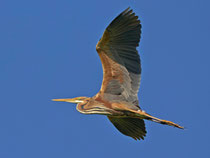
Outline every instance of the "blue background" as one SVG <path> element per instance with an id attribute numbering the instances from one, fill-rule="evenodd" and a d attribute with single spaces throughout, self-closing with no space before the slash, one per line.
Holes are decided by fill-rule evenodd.
<path id="1" fill-rule="evenodd" d="M 96 0 L 81 1 L 77 0 L 38 0 L 34 1 L 24 0 L 0 0 L 0 158 L 40 158 L 99 157 L 140 157 L 144 158 L 157 157 L 175 158 L 180 157 L 188 157 L 193 158 L 210 156 L 210 121 L 209 117 L 210 105 L 210 1 L 206 0 L 138 0 L 106 0 L 102 1 Z M 142 36 L 139 50 L 142 62 L 142 80 L 139 95 L 141 107 L 152 115 L 178 123 L 186 127 L 186 131 L 146 121 L 147 135 L 145 141 L 136 141 L 119 133 L 105 116 L 83 115 L 76 111 L 74 104 L 67 103 L 51 102 L 53 98 L 69 98 L 79 96 L 92 96 L 99 91 L 102 80 L 102 67 L 98 56 L 95 50 L 95 46 L 107 25 L 121 12 L 129 6 L 132 8 L 142 21 Z"/>

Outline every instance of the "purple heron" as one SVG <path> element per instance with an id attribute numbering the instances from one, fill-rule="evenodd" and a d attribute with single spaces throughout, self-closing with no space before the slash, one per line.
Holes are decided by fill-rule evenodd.
<path id="1" fill-rule="evenodd" d="M 143 139 L 146 135 L 146 131 L 145 126 L 144 119 L 156 122 L 162 124 L 173 126 L 181 129 L 184 128 L 170 121 L 163 120 L 152 116 L 147 113 L 140 108 L 137 94 L 139 89 L 141 76 L 141 64 L 140 57 L 138 53 L 136 48 L 139 44 L 141 32 L 141 26 L 140 21 L 133 11 L 129 8 L 127 8 L 112 21 L 109 25 L 104 32 L 102 37 L 99 41 L 96 46 L 97 51 L 102 63 L 103 73 L 103 78 L 102 85 L 100 90 L 95 96 L 91 97 L 78 97 L 71 99 L 70 98 L 64 99 L 53 99 L 53 101 L 59 101 L 72 103 L 76 103 L 77 105 L 76 109 L 80 112 L 84 114 L 97 114 L 106 115 L 111 122 L 120 132 L 137 140 Z"/>

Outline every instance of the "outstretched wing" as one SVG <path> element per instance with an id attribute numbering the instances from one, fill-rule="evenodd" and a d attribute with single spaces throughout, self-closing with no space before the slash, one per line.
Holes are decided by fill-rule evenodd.
<path id="1" fill-rule="evenodd" d="M 140 84 L 141 66 L 140 58 L 136 48 L 139 44 L 140 39 L 141 29 L 140 21 L 138 20 L 138 16 L 135 15 L 130 8 L 128 8 L 115 18 L 106 29 L 102 37 L 98 43 L 96 49 L 100 57 L 102 63 L 103 69 L 103 79 L 102 86 L 100 92 L 103 93 L 105 98 L 107 97 L 110 100 L 121 100 L 131 102 L 138 107 L 138 99 L 137 95 Z"/>
<path id="2" fill-rule="evenodd" d="M 142 139 L 144 140 L 144 136 L 145 137 L 147 132 L 146 132 L 144 120 L 142 119 L 126 117 L 121 117 L 123 118 L 118 117 L 114 117 L 108 116 L 109 119 L 118 130 L 125 135 L 129 136 L 136 140 L 139 139 L 139 140 Z"/>

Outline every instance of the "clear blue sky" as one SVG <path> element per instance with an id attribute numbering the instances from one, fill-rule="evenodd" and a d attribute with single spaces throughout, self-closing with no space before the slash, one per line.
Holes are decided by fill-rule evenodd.
<path id="1" fill-rule="evenodd" d="M 96 0 L 83 1 L 79 0 L 38 0 L 34 1 L 24 0 L 0 0 L 0 113 L 0 158 L 58 158 L 89 157 L 94 158 L 121 157 L 140 157 L 144 158 L 159 157 L 174 158 L 181 157 L 185 158 L 210 157 L 210 122 L 210 32 L 210 0 L 176 0 L 171 1 L 165 0 L 106 0 L 102 1 Z M 170 120 L 185 126 L 187 130 L 181 130 L 146 121 L 147 135 L 145 141 L 136 141 L 119 133 L 105 116 L 89 115 L 83 115 L 76 111 L 74 104 L 53 102 L 50 99 L 81 96 L 93 96 L 100 88 L 102 77 L 102 67 L 98 56 L 95 50 L 95 46 L 107 25 L 122 11 L 130 6 L 142 21 L 142 36 L 139 50 L 142 62 L 142 80 L 139 95 L 141 107 L 150 114 L 161 118 Z"/>

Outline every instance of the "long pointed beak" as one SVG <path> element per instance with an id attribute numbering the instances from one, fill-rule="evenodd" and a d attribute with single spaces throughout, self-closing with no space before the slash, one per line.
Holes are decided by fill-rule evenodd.
<path id="1" fill-rule="evenodd" d="M 78 103 L 77 100 L 73 99 L 52 99 L 52 101 L 66 102 L 74 103 Z"/>
<path id="2" fill-rule="evenodd" d="M 68 99 L 52 99 L 52 101 L 59 101 L 64 102 Z"/>

